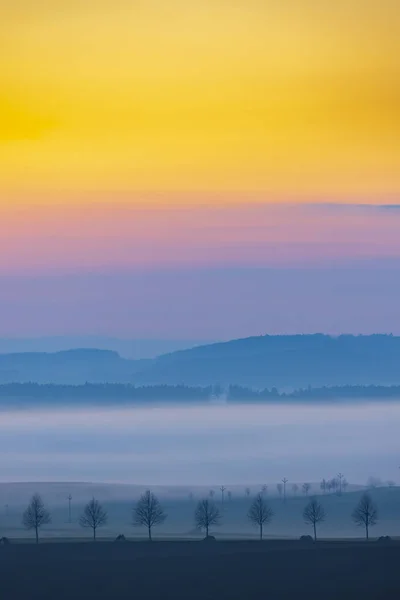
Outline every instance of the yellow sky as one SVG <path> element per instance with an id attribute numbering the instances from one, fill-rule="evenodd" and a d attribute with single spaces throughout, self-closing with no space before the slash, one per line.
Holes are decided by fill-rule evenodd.
<path id="1" fill-rule="evenodd" d="M 12 0 L 0 0 L 0 203 L 10 203 L 14 198 L 32 199 L 45 192 L 55 203 L 65 192 L 79 201 L 81 191 L 233 191 L 262 191 L 269 198 L 390 200 L 400 193 L 400 12 L 397 0 L 191 0 Z"/>

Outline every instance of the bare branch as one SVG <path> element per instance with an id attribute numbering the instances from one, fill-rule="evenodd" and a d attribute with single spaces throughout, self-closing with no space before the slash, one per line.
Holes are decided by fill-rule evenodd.
<path id="1" fill-rule="evenodd" d="M 133 510 L 133 521 L 136 526 L 147 526 L 150 541 L 152 539 L 151 532 L 154 525 L 162 524 L 165 520 L 167 516 L 162 508 L 160 503 L 156 496 L 148 490 L 140 498 Z"/>
<path id="2" fill-rule="evenodd" d="M 316 541 L 317 538 L 316 533 L 316 525 L 319 523 L 324 521 L 326 517 L 326 513 L 322 505 L 318 501 L 316 498 L 312 498 L 305 508 L 303 512 L 303 516 L 305 523 L 313 526 L 314 532 L 314 540 Z"/>
<path id="3" fill-rule="evenodd" d="M 96 532 L 97 528 L 103 526 L 107 523 L 108 519 L 108 514 L 103 508 L 101 504 L 93 497 L 92 500 L 85 506 L 84 511 L 82 515 L 79 520 L 80 526 L 84 528 L 91 528 L 93 531 L 93 535 L 94 541 L 96 538 Z"/>
<path id="4" fill-rule="evenodd" d="M 38 531 L 42 525 L 45 525 L 51 523 L 51 516 L 49 512 L 45 507 L 40 495 L 36 493 L 33 495 L 27 508 L 23 514 L 22 523 L 26 529 L 30 530 L 34 529 L 36 534 L 36 543 L 38 543 Z"/>
<path id="5" fill-rule="evenodd" d="M 274 514 L 272 510 L 264 499 L 261 492 L 259 493 L 254 500 L 248 512 L 248 519 L 255 525 L 259 527 L 260 531 L 260 540 L 263 536 L 263 526 L 270 523 Z"/>
<path id="6" fill-rule="evenodd" d="M 366 533 L 366 538 L 368 541 L 369 535 L 369 527 L 373 526 L 377 523 L 378 517 L 378 513 L 377 506 L 373 502 L 371 497 L 368 493 L 364 493 L 352 514 L 352 518 L 356 525 L 365 527 Z"/>
<path id="7" fill-rule="evenodd" d="M 201 530 L 203 529 L 206 531 L 206 535 L 208 538 L 209 530 L 210 526 L 220 524 L 221 516 L 219 510 L 213 502 L 207 499 L 199 501 L 195 511 L 195 523 L 197 528 Z"/>

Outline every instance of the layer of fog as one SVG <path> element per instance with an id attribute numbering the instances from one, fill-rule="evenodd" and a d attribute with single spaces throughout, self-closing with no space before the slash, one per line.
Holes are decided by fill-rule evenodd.
<path id="1" fill-rule="evenodd" d="M 170 486 L 177 485 L 246 485 L 277 482 L 284 476 L 292 482 L 315 481 L 334 476 L 340 470 L 350 483 L 365 483 L 371 474 L 386 480 L 398 480 L 400 404 L 379 402 L 364 404 L 332 406 L 303 405 L 269 406 L 145 407 L 126 409 L 46 409 L 27 411 L 4 411 L 0 413 L 0 481 L 98 481 Z"/>

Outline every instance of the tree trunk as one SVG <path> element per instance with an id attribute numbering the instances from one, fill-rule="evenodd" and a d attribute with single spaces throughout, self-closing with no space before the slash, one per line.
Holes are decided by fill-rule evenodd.
<path id="1" fill-rule="evenodd" d="M 93 527 L 93 541 L 96 541 L 96 527 Z"/>
<path id="2" fill-rule="evenodd" d="M 206 528 L 206 538 L 208 538 L 209 534 L 209 527 L 207 523 Z"/>
<path id="3" fill-rule="evenodd" d="M 314 521 L 313 525 L 314 529 L 314 539 L 315 543 L 317 541 L 316 528 L 316 524 Z"/>
<path id="4" fill-rule="evenodd" d="M 263 538 L 263 526 L 261 522 L 260 527 L 260 540 L 264 539 Z"/>
<path id="5" fill-rule="evenodd" d="M 148 531 L 149 541 L 152 541 L 151 526 L 148 526 Z"/>
<path id="6" fill-rule="evenodd" d="M 39 540 L 38 533 L 38 526 L 36 526 L 35 529 L 36 540 L 36 544 L 38 544 Z"/>
<path id="7" fill-rule="evenodd" d="M 366 538 L 367 542 L 369 538 L 369 531 L 368 524 L 366 524 Z"/>

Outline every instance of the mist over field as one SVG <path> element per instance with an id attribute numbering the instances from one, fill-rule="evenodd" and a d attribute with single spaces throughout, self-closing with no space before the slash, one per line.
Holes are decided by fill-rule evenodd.
<path id="1" fill-rule="evenodd" d="M 95 407 L 38 408 L 29 410 L 2 410 L 0 416 L 0 453 L 8 458 L 0 463 L 0 481 L 70 481 L 113 482 L 168 486 L 250 485 L 280 481 L 283 475 L 293 481 L 318 481 L 339 471 L 344 471 L 349 482 L 364 484 L 370 475 L 378 476 L 383 480 L 398 480 L 398 433 L 400 426 L 400 403 L 378 401 L 362 403 L 317 404 L 218 404 L 107 408 Z"/>

